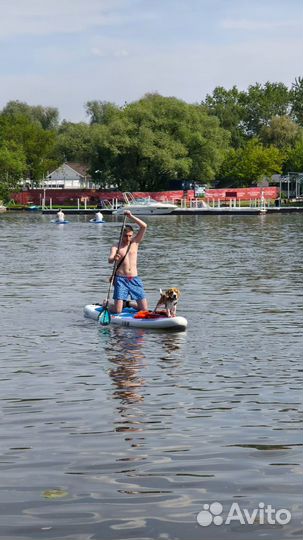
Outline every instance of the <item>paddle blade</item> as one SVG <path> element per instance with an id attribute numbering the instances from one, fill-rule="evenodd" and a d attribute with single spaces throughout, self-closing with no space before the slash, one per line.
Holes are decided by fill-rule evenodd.
<path id="1" fill-rule="evenodd" d="M 101 315 L 99 319 L 100 325 L 105 326 L 110 324 L 111 320 L 111 316 L 109 311 L 108 308 L 105 308 Z"/>

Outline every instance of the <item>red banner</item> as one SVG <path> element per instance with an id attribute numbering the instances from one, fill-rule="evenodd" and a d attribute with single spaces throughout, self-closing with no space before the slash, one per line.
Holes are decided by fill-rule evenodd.
<path id="1" fill-rule="evenodd" d="M 276 199 L 279 195 L 279 187 L 253 187 L 249 188 L 236 188 L 214 189 L 206 189 L 206 198 L 208 199 L 223 200 L 228 199 L 226 200 L 235 199 L 249 201 L 249 200 L 260 199 L 263 197 L 265 199 Z"/>
<path id="2" fill-rule="evenodd" d="M 76 206 L 78 199 L 81 199 L 81 204 L 84 204 L 84 199 L 86 199 L 88 205 L 98 204 L 102 200 L 107 199 L 111 201 L 116 198 L 120 201 L 124 201 L 122 193 L 118 191 L 105 191 L 93 189 L 89 190 L 73 189 L 33 189 L 11 195 L 16 202 L 23 204 L 34 204 L 41 205 L 42 198 L 45 196 L 47 206 L 51 198 L 53 204 L 58 205 L 70 204 Z M 261 199 L 263 194 L 264 199 L 269 200 L 275 200 L 279 195 L 279 187 L 265 187 L 263 188 L 255 187 L 253 188 L 236 188 L 214 189 L 207 189 L 205 193 L 205 198 L 210 201 L 219 199 L 224 201 L 234 199 L 246 201 L 257 199 Z M 189 200 L 195 198 L 194 190 L 172 190 L 170 191 L 148 192 L 133 192 L 133 197 L 151 197 L 159 201 L 176 201 L 181 199 L 185 199 Z"/>

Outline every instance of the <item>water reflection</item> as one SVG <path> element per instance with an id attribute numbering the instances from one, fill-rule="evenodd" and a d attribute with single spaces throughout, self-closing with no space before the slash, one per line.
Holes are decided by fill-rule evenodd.
<path id="1" fill-rule="evenodd" d="M 182 354 L 181 350 L 186 341 L 185 334 L 169 333 L 164 333 L 158 332 L 154 334 L 146 333 L 146 330 L 140 329 L 129 329 L 111 326 L 104 328 L 101 327 L 100 332 L 105 340 L 104 348 L 109 362 L 114 365 L 108 372 L 114 383 L 115 389 L 113 393 L 113 397 L 120 400 L 120 404 L 123 409 L 126 405 L 139 402 L 144 400 L 144 387 L 145 381 L 142 375 L 142 371 L 147 367 L 147 362 L 144 350 L 146 346 L 149 350 L 152 341 L 155 349 L 159 348 L 158 360 L 162 363 L 169 362 L 171 368 L 173 362 L 175 366 L 180 365 L 182 358 Z"/>
<path id="2" fill-rule="evenodd" d="M 183 358 L 182 349 L 184 345 L 185 347 L 187 337 L 185 332 L 180 333 L 163 333 L 161 336 L 160 342 L 165 354 L 162 354 L 160 358 L 165 361 L 170 360 L 175 361 L 178 365 Z"/>
<path id="3" fill-rule="evenodd" d="M 116 389 L 113 393 L 114 398 L 120 399 L 122 406 L 128 404 L 144 400 L 142 392 L 144 384 L 144 380 L 141 375 L 141 371 L 144 364 L 145 357 L 142 349 L 144 342 L 144 330 L 127 331 L 123 328 L 114 328 L 112 331 L 112 339 L 106 350 L 109 360 L 114 366 L 109 370 L 109 374 L 113 381 Z"/>
<path id="4" fill-rule="evenodd" d="M 131 448 L 139 448 L 145 445 L 145 431 L 151 427 L 155 429 L 161 421 L 152 417 L 149 410 L 151 394 L 155 388 L 159 392 L 159 381 L 164 377 L 168 385 L 174 387 L 177 383 L 179 368 L 182 363 L 182 347 L 186 342 L 186 336 L 174 333 L 151 333 L 141 329 L 129 329 L 111 326 L 101 329 L 104 349 L 110 365 L 108 372 L 113 384 L 112 398 L 117 402 L 116 408 L 120 418 L 114 420 L 113 425 L 114 431 L 125 434 L 125 440 L 130 444 Z M 154 354 L 146 357 L 146 350 L 150 352 L 152 347 Z M 159 367 L 163 375 L 159 379 Z M 148 395 L 148 399 L 145 405 L 145 400 Z M 133 459 L 133 457 L 123 459 Z"/>

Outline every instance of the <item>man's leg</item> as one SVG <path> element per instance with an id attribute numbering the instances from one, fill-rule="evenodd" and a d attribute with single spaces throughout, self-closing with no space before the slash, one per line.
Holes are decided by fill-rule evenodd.
<path id="1" fill-rule="evenodd" d="M 123 309 L 123 300 L 115 300 L 113 306 L 111 306 L 110 311 L 114 313 L 121 313 Z"/>
<path id="2" fill-rule="evenodd" d="M 133 296 L 137 303 L 137 306 L 138 310 L 143 311 L 147 311 L 148 309 L 148 303 L 146 298 L 143 284 L 141 278 L 138 276 L 131 281 L 132 285 L 129 292 L 132 298 Z"/>
<path id="3" fill-rule="evenodd" d="M 133 300 L 126 300 L 128 301 L 123 301 L 123 307 L 126 308 L 133 308 L 137 310 L 138 308 L 137 301 Z"/>
<path id="4" fill-rule="evenodd" d="M 143 311 L 147 311 L 148 309 L 148 305 L 147 300 L 145 297 L 144 299 L 138 300 L 137 299 L 138 310 Z"/>
<path id="5" fill-rule="evenodd" d="M 124 301 L 122 297 L 127 298 L 127 291 L 122 279 L 118 276 L 116 276 L 114 282 L 114 304 L 111 305 L 110 308 L 111 313 L 121 313 L 123 310 L 123 305 Z"/>
<path id="6" fill-rule="evenodd" d="M 108 309 L 110 312 L 111 313 L 121 313 L 123 309 L 123 300 L 115 300 L 114 302 L 110 302 L 108 305 Z M 106 302 L 106 300 L 104 300 L 103 303 L 103 307 L 105 306 Z"/>

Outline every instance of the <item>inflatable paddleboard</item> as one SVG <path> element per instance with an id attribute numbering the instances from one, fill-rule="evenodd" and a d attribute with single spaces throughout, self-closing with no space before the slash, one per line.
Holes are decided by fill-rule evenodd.
<path id="1" fill-rule="evenodd" d="M 33 205 L 29 206 L 25 209 L 28 211 L 40 211 L 41 209 L 41 207 L 36 205 Z"/>
<path id="2" fill-rule="evenodd" d="M 142 328 L 159 330 L 164 329 L 176 331 L 184 331 L 188 324 L 186 319 L 182 316 L 178 316 L 170 318 L 160 313 L 155 315 L 153 312 L 139 312 L 133 308 L 124 308 L 122 314 L 111 314 L 111 320 L 110 324 L 128 327 Z M 98 320 L 104 308 L 98 304 L 93 304 L 84 306 L 84 316 L 94 320 Z"/>
<path id="3" fill-rule="evenodd" d="M 100 220 L 90 219 L 89 221 L 90 223 L 101 224 L 102 224 L 106 222 L 104 220 Z"/>
<path id="4" fill-rule="evenodd" d="M 70 222 L 68 220 L 60 221 L 56 219 L 57 220 L 51 220 L 51 223 L 60 224 L 66 224 Z"/>

